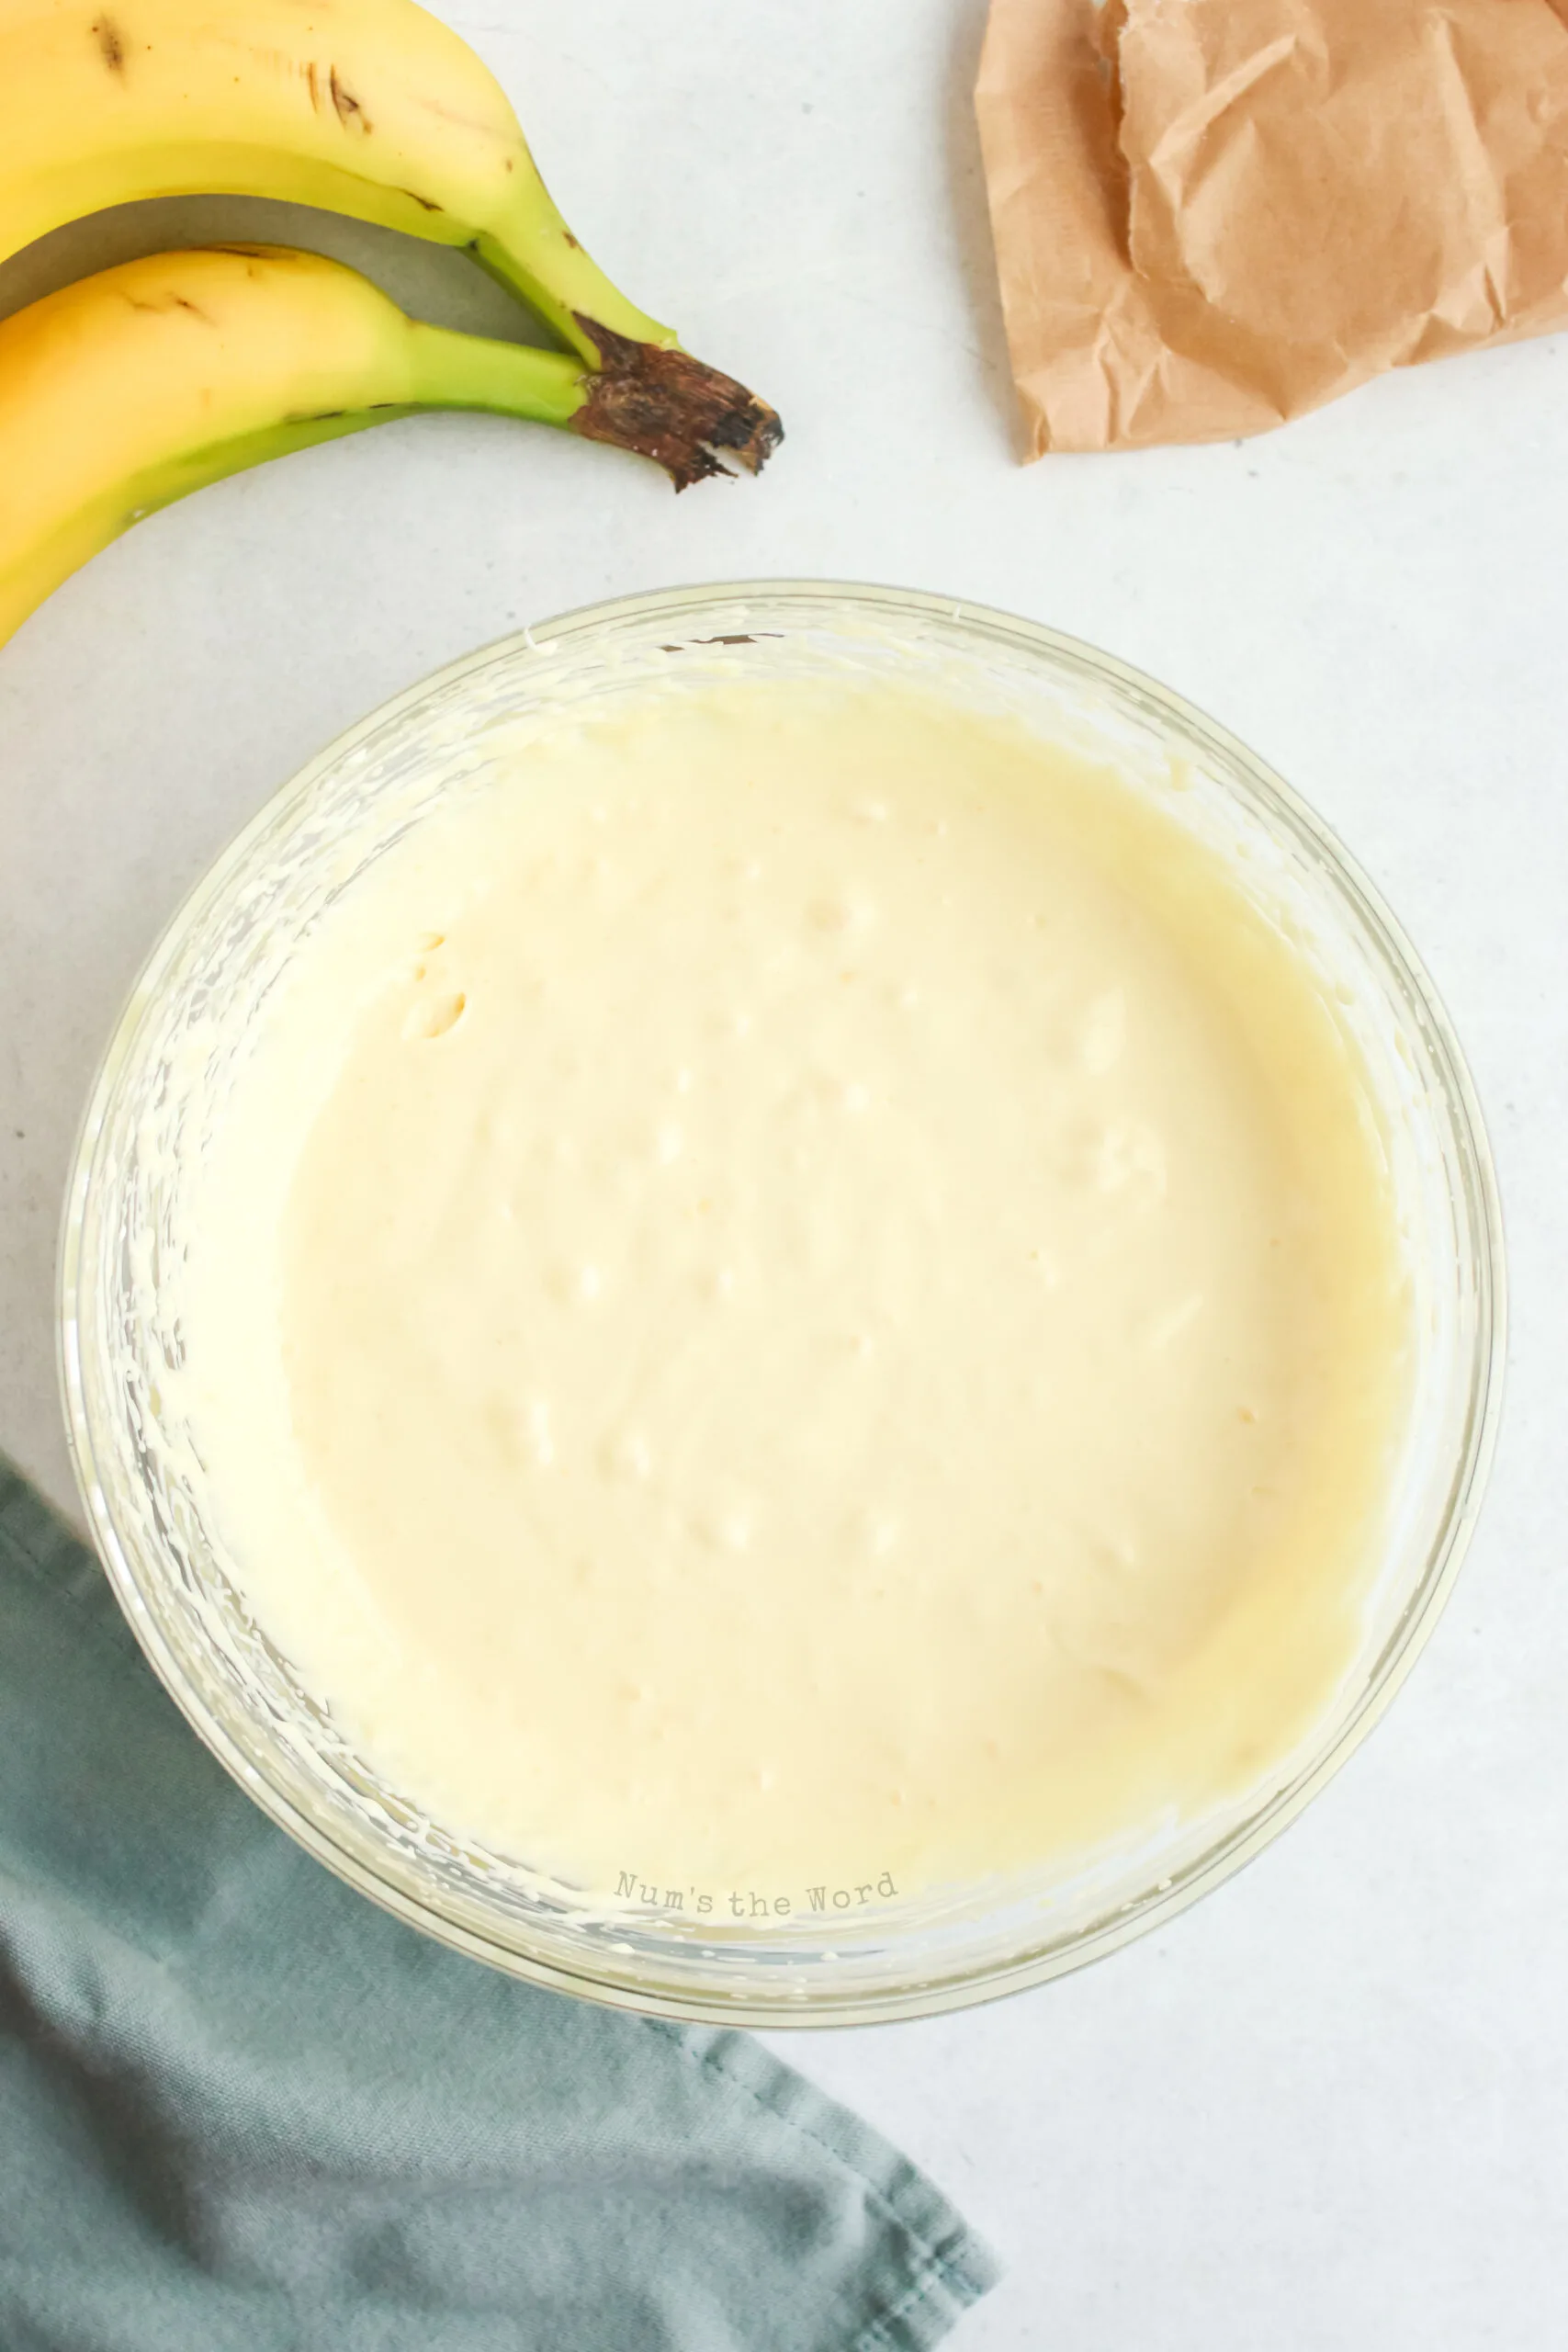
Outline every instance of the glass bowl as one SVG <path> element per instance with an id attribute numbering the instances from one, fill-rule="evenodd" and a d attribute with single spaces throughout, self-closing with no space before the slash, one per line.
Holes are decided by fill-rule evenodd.
<path id="1" fill-rule="evenodd" d="M 781 2026 L 912 2017 L 1004 1994 L 1082 1964 L 1160 1923 L 1235 1871 L 1298 1813 L 1386 1706 L 1441 1610 L 1476 1515 L 1499 1408 L 1504 1307 L 1502 1241 L 1494 1173 L 1472 1087 L 1450 1025 L 1410 946 L 1373 889 L 1303 803 L 1238 742 L 1174 695 L 1102 653 L 1029 622 L 926 594 L 828 583 L 764 582 L 647 594 L 570 615 L 465 658 L 351 729 L 269 801 L 192 893 L 151 955 L 110 1042 L 85 1114 L 66 1200 L 60 1296 L 61 1374 L 73 1460 L 90 1525 L 117 1594 L 152 1663 L 200 1736 L 256 1801 L 319 1859 L 409 1922 L 481 1960 L 554 1988 L 673 2018 Z M 201 1464 L 164 1392 L 185 1345 L 175 1304 L 192 1181 L 271 987 L 319 913 L 363 866 L 438 805 L 480 786 L 520 718 L 575 718 L 636 696 L 673 664 L 681 680 L 859 672 L 905 676 L 1101 759 L 1224 854 L 1245 888 L 1289 925 L 1354 1032 L 1384 1122 L 1419 1335 L 1411 1407 L 1393 1479 L 1383 1555 L 1366 1596 L 1357 1657 L 1302 1747 L 1243 1798 L 1198 1820 L 1166 1820 L 1113 1847 L 1011 1878 L 865 1905 L 848 1890 L 827 1890 L 821 1912 L 758 1925 L 579 1894 L 430 1819 L 354 1751 L 251 1614 L 214 1527 Z"/>

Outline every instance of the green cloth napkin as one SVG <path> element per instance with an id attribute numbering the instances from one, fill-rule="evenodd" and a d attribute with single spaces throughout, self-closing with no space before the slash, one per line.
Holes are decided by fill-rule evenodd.
<path id="1" fill-rule="evenodd" d="M 146 1668 L 92 1554 L 0 1458 L 0 2345 L 8 2352 L 917 2352 L 934 2344 L 997 2275 L 993 2259 L 927 2179 L 877 2135 L 743 2035 L 635 2018 L 520 1984 L 425 1940 L 342 1884 L 271 1825 L 208 1755 Z"/>

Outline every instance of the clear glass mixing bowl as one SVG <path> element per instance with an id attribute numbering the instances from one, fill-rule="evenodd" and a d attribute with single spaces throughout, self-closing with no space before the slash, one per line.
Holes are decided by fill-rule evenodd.
<path id="1" fill-rule="evenodd" d="M 74 1463 L 91 1527 L 115 1589 L 150 1659 L 198 1733 L 257 1802 L 330 1868 L 412 1924 L 481 1959 L 552 1987 L 676 2018 L 766 2024 L 856 2022 L 919 2015 L 999 1995 L 1077 1966 L 1156 1925 L 1234 1871 L 1292 1818 L 1364 1735 L 1391 1698 L 1440 1611 L 1474 1521 L 1498 1413 L 1504 1314 L 1502 1239 L 1492 1165 L 1471 1084 L 1450 1025 L 1409 944 L 1377 895 L 1308 808 L 1244 747 L 1178 697 L 1100 652 L 1024 621 L 920 594 L 777 582 L 648 594 L 576 613 L 468 656 L 343 736 L 271 800 L 195 889 L 150 956 L 109 1045 L 85 1116 L 66 1199 L 60 1300 L 62 1379 Z M 805 677 L 846 670 L 906 676 L 1104 759 L 1226 856 L 1247 889 L 1269 903 L 1335 989 L 1381 1102 L 1416 1300 L 1418 1356 L 1409 1424 L 1394 1474 L 1384 1558 L 1368 1596 L 1356 1660 L 1303 1747 L 1242 1802 L 1069 1863 L 914 1899 L 828 1902 L 824 1913 L 759 1924 L 587 1899 L 433 1821 L 355 1753 L 252 1616 L 215 1530 L 201 1469 L 162 1393 L 185 1345 L 165 1276 L 185 1249 L 191 1182 L 272 984 L 321 911 L 368 861 L 442 802 L 482 786 L 521 716 L 573 718 L 638 695 L 649 678 Z"/>

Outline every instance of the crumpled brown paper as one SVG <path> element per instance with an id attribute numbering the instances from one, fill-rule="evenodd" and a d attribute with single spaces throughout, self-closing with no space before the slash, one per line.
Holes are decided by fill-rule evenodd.
<path id="1" fill-rule="evenodd" d="M 1568 325 L 1568 0 L 993 0 L 976 94 L 1012 364 L 1035 455 L 1237 436 L 1270 428 L 1390 368 Z"/>

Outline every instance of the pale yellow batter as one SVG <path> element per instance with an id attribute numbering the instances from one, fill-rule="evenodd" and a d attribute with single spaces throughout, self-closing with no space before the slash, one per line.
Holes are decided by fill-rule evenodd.
<path id="1" fill-rule="evenodd" d="M 1171 822 L 1115 782 L 998 722 L 852 683 L 721 688 L 545 741 L 500 788 L 422 825 L 341 899 L 298 962 L 258 1040 L 214 1159 L 186 1323 L 194 1427 L 256 1611 L 381 1770 L 448 1826 L 605 1893 L 658 1887 L 724 1917 L 807 1909 L 811 1885 L 883 1892 L 1021 1863 L 1249 1784 L 1308 1729 L 1348 1657 L 1403 1399 L 1407 1302 L 1376 1125 L 1335 1012 L 1295 952 Z"/>

